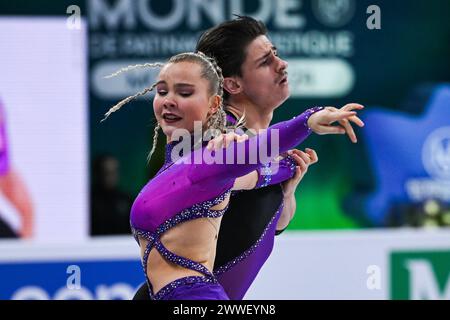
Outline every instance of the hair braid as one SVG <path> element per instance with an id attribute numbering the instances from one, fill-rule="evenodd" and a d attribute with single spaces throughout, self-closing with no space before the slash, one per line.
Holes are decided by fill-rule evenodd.
<path id="1" fill-rule="evenodd" d="M 109 79 L 117 76 L 122 73 L 139 68 L 149 68 L 162 67 L 165 65 L 162 63 L 157 62 L 155 63 L 149 63 L 141 64 L 131 65 L 127 67 L 122 68 L 116 72 L 104 77 L 105 79 Z"/>
<path id="2" fill-rule="evenodd" d="M 152 148 L 147 157 L 147 162 L 150 163 L 151 158 L 156 149 L 157 145 L 158 138 L 159 134 L 159 130 L 161 127 L 159 123 L 158 121 L 154 129 L 153 141 Z"/>
<path id="3" fill-rule="evenodd" d="M 199 51 L 196 54 L 208 62 L 214 71 L 217 77 L 218 82 L 216 90 L 216 94 L 220 96 L 222 100 L 216 113 L 210 116 L 207 125 L 207 130 L 210 130 L 220 132 L 219 134 L 224 132 L 226 127 L 226 114 L 223 107 L 223 88 L 224 78 L 222 72 L 222 70 L 214 58 L 206 56 L 203 52 Z M 218 136 L 214 132 L 210 136 Z"/>
<path id="4" fill-rule="evenodd" d="M 156 84 L 154 84 L 150 87 L 146 88 L 142 91 L 132 96 L 130 96 L 124 99 L 115 105 L 116 106 L 111 107 L 105 115 L 105 117 L 100 121 L 102 122 L 106 120 L 111 114 L 117 111 L 123 106 L 133 100 L 150 92 L 156 87 Z"/>

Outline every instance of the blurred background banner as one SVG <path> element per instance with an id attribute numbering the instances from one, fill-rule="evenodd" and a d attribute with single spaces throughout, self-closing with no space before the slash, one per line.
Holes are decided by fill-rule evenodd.
<path id="1" fill-rule="evenodd" d="M 268 300 L 353 299 L 359 300 L 408 299 L 450 299 L 450 233 L 442 231 L 428 232 L 409 230 L 373 230 L 361 232 L 291 232 L 277 239 L 273 253 L 246 294 L 245 299 Z M 130 237 L 102 237 L 85 243 L 59 245 L 55 244 L 20 244 L 11 241 L 0 246 L 0 299 L 24 299 L 28 300 L 51 299 L 64 300 L 68 299 L 91 300 L 131 299 L 144 278 L 136 244 Z"/>
<path id="2" fill-rule="evenodd" d="M 119 100 L 152 84 L 159 70 L 138 69 L 111 79 L 104 77 L 123 67 L 138 63 L 165 61 L 172 55 L 194 49 L 199 35 L 207 29 L 238 14 L 251 16 L 264 21 L 281 57 L 288 61 L 292 97 L 274 113 L 273 123 L 288 119 L 315 105 L 340 107 L 349 102 L 359 102 L 367 107 L 361 115 L 366 124 L 365 129 L 357 129 L 358 144 L 354 145 L 344 136 L 312 136 L 298 148 L 315 148 L 320 162 L 309 169 L 297 190 L 297 212 L 286 233 L 277 238 L 274 252 L 246 297 L 250 299 L 425 299 L 450 298 L 450 89 L 450 2 L 446 0 L 375 1 L 363 0 L 89 0 L 30 1 L 16 0 L 0 4 L 0 299 L 128 299 L 144 277 L 139 265 L 139 249 L 130 237 L 129 212 L 134 199 L 144 184 L 156 173 L 163 163 L 165 139 L 160 139 L 150 166 L 146 162 L 155 123 L 151 95 L 131 103 L 102 123 L 103 114 Z M 78 269 L 81 273 L 81 288 L 69 286 Z M 274 283 L 273 275 L 279 276 L 281 281 Z"/>
<path id="3" fill-rule="evenodd" d="M 87 33 L 82 31 L 72 32 L 66 28 L 66 18 L 48 17 L 10 17 L 0 16 L 0 39 L 2 48 L 0 55 L 0 110 L 2 162 L 0 176 L 0 225 L 0 237 L 30 237 L 40 242 L 71 241 L 81 241 L 88 237 L 88 176 L 87 172 L 88 150 L 87 115 L 88 107 L 86 75 L 87 67 L 86 56 Z"/>
<path id="4" fill-rule="evenodd" d="M 145 69 L 133 71 L 111 79 L 103 78 L 124 66 L 147 62 L 164 61 L 176 53 L 193 50 L 200 34 L 205 30 L 237 14 L 248 14 L 265 22 L 269 29 L 269 36 L 277 47 L 280 55 L 289 62 L 289 76 L 292 98 L 275 112 L 274 122 L 288 119 L 315 105 L 331 105 L 339 107 L 349 102 L 363 103 L 370 112 L 371 106 L 379 106 L 388 111 L 402 111 L 399 117 L 418 116 L 425 113 L 435 86 L 450 79 L 450 22 L 442 14 L 450 11 L 449 1 L 420 2 L 382 1 L 377 2 L 348 0 L 276 1 L 113 1 L 98 0 L 87 2 L 86 13 L 89 21 L 90 99 L 90 114 L 91 160 L 106 153 L 114 155 L 121 166 L 120 189 L 133 197 L 163 163 L 163 140 L 149 168 L 145 164 L 155 121 L 150 96 L 126 107 L 103 124 L 98 124 L 104 113 L 119 99 L 135 93 L 154 82 L 158 70 Z M 360 229 L 377 227 L 420 226 L 424 220 L 419 217 L 394 219 L 388 202 L 382 212 L 374 213 L 368 198 L 378 187 L 379 174 L 370 162 L 373 154 L 388 156 L 382 144 L 369 146 L 361 129 L 359 144 L 353 145 L 343 137 L 310 137 L 300 148 L 313 147 L 319 153 L 320 164 L 310 169 L 297 191 L 297 213 L 289 229 L 300 230 Z M 381 30 L 372 30 L 367 27 L 373 15 L 370 6 L 374 4 L 379 6 L 381 17 Z M 401 216 L 411 215 L 407 211 L 422 211 L 423 203 L 417 199 L 405 200 L 405 204 L 411 204 L 411 208 L 403 209 Z M 448 208 L 448 201 L 439 204 L 442 215 Z M 418 149 L 418 153 L 408 153 L 407 157 L 422 157 Z M 448 218 L 438 220 L 437 225 L 448 224 Z M 376 123 L 372 130 L 376 131 L 385 124 Z M 402 145 L 392 144 L 392 148 L 402 151 Z M 435 127 L 423 128 L 430 134 Z M 392 184 L 401 184 L 400 180 L 391 180 Z M 404 130 L 390 127 L 386 130 Z M 391 164 L 398 165 L 395 157 Z"/>

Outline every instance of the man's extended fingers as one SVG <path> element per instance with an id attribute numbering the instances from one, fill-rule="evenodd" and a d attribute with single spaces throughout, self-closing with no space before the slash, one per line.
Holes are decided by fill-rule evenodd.
<path id="1" fill-rule="evenodd" d="M 313 164 L 315 163 L 318 162 L 318 156 L 315 150 L 308 148 L 305 149 L 305 150 L 310 156 L 312 162 L 310 163 Z"/>
<path id="2" fill-rule="evenodd" d="M 311 164 L 311 159 L 309 155 L 310 154 L 308 154 L 304 152 L 299 150 L 300 151 L 299 156 L 303 159 L 305 163 L 309 166 L 310 162 Z"/>
<path id="3" fill-rule="evenodd" d="M 309 165 L 311 163 L 311 159 L 309 154 L 297 149 L 292 149 L 293 153 L 302 158 L 307 165 Z"/>
<path id="4" fill-rule="evenodd" d="M 302 158 L 296 154 L 292 154 L 294 155 L 292 156 L 296 162 L 297 164 L 300 168 L 302 172 L 306 172 L 308 166 Z"/>

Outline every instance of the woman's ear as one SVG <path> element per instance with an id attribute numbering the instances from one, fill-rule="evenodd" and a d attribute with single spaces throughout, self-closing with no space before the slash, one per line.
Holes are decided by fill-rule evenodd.
<path id="1" fill-rule="evenodd" d="M 230 95 L 234 95 L 238 94 L 242 92 L 242 88 L 240 80 L 238 77 L 225 77 L 224 80 L 223 87 Z"/>
<path id="2" fill-rule="evenodd" d="M 219 95 L 215 95 L 211 97 L 210 104 L 210 112 L 209 110 L 208 114 L 211 115 L 215 113 L 216 113 L 221 105 L 222 101 L 222 97 L 219 96 Z"/>

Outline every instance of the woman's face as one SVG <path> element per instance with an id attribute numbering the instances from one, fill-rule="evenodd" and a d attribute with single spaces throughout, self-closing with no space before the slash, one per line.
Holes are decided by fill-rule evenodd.
<path id="1" fill-rule="evenodd" d="M 170 63 L 164 66 L 159 75 L 156 87 L 156 93 L 153 104 L 156 118 L 170 143 L 173 132 L 177 129 L 184 129 L 193 134 L 195 121 L 200 121 L 203 128 L 209 116 L 214 112 L 214 95 L 211 97 L 209 81 L 201 77 L 201 65 L 191 62 L 178 62 L 176 63 Z"/>

